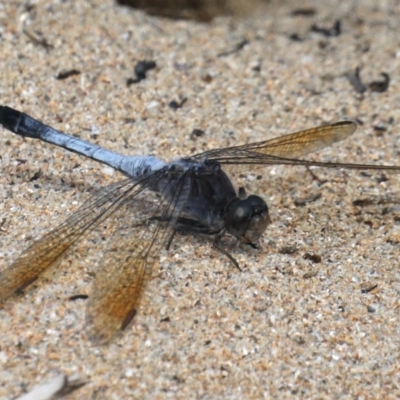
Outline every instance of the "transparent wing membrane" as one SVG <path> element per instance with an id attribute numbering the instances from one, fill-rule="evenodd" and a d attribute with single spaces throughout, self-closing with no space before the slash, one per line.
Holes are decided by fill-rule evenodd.
<path id="1" fill-rule="evenodd" d="M 137 182 L 129 179 L 107 186 L 96 193 L 62 224 L 34 243 L 17 258 L 14 263 L 0 274 L 0 300 L 4 300 L 18 290 L 32 283 L 43 271 L 54 263 L 84 235 L 93 230 L 111 216 L 117 218 L 117 227 L 114 231 L 102 256 L 87 306 L 86 317 L 89 338 L 96 344 L 103 344 L 110 340 L 119 330 L 124 328 L 135 314 L 141 294 L 146 282 L 151 276 L 152 266 L 156 261 L 158 251 L 168 236 L 166 232 L 173 228 L 186 202 L 191 183 L 190 176 L 184 174 L 173 184 L 166 181 L 163 170 L 152 174 L 152 179 L 145 177 Z M 144 202 L 138 197 L 151 183 L 153 187 L 156 183 L 161 184 L 161 195 L 152 202 L 147 198 Z M 149 213 L 161 216 L 150 223 L 148 216 Z M 137 210 L 138 204 L 142 205 L 142 210 Z M 147 203 L 147 211 L 143 208 Z"/>
<path id="2" fill-rule="evenodd" d="M 352 135 L 355 131 L 357 126 L 356 123 L 349 121 L 344 121 L 336 123 L 308 129 L 274 138 L 269 140 L 231 147 L 211 150 L 199 154 L 193 157 L 198 160 L 205 159 L 214 160 L 224 165 L 256 165 L 260 166 L 275 165 L 289 165 L 318 166 L 328 168 L 365 169 L 388 170 L 400 170 L 400 166 L 392 166 L 368 164 L 345 163 L 335 162 L 322 162 L 297 159 L 297 157 L 301 157 L 343 140 Z"/>
<path id="3" fill-rule="evenodd" d="M 139 185 L 128 178 L 127 180 L 113 184 L 103 188 L 88 200 L 73 214 L 63 223 L 40 239 L 36 241 L 29 247 L 6 269 L 0 275 L 0 300 L 4 300 L 11 295 L 17 290 L 25 287 L 34 281 L 38 276 L 43 271 L 58 260 L 76 241 L 89 231 L 93 229 L 116 210 L 118 206 L 118 202 L 130 191 Z"/>
<path id="4" fill-rule="evenodd" d="M 191 183 L 189 177 L 183 175 L 175 185 L 165 184 L 159 201 L 159 205 L 152 210 L 153 214 L 162 216 L 158 220 L 146 221 L 138 231 L 135 218 L 129 211 L 129 203 L 122 210 L 127 212 L 122 214 L 120 220 L 124 224 L 116 229 L 102 258 L 102 262 L 96 272 L 96 276 L 86 310 L 86 322 L 88 335 L 91 341 L 96 344 L 105 344 L 119 331 L 125 328 L 136 313 L 141 295 L 146 283 L 152 275 L 152 267 L 157 261 L 160 247 L 164 245 L 169 232 L 174 226 L 186 202 Z"/>
<path id="5" fill-rule="evenodd" d="M 287 158 L 294 159 L 306 155 L 343 140 L 347 138 L 355 132 L 357 126 L 354 122 L 348 121 L 343 121 L 337 123 L 304 130 L 264 141 L 226 148 L 207 151 L 198 155 L 205 158 L 218 160 L 222 162 L 224 160 L 229 161 L 230 158 L 240 158 L 242 162 L 249 158 L 250 160 L 257 155 L 266 155 L 272 162 L 274 159 L 276 164 L 280 158 Z"/>

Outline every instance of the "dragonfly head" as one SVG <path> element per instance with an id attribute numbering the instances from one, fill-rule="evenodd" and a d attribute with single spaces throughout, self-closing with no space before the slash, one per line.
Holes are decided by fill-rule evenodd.
<path id="1" fill-rule="evenodd" d="M 225 227 L 229 233 L 249 244 L 255 244 L 271 222 L 268 211 L 267 205 L 263 199 L 255 195 L 251 195 L 244 199 L 237 198 L 228 206 L 225 218 Z"/>

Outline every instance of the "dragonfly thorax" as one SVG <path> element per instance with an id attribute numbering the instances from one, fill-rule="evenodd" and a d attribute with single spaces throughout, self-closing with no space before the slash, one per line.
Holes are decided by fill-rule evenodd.
<path id="1" fill-rule="evenodd" d="M 251 195 L 245 199 L 237 198 L 231 202 L 227 209 L 225 216 L 225 227 L 229 233 L 249 244 L 255 244 L 271 222 L 268 211 L 267 203 L 260 197 L 255 195 Z"/>

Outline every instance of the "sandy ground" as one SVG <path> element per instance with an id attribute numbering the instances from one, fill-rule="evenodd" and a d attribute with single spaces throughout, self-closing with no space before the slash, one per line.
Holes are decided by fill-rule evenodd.
<path id="1" fill-rule="evenodd" d="M 244 271 L 239 273 L 205 238 L 177 237 L 170 250 L 162 252 L 134 323 L 110 345 L 100 348 L 91 345 L 84 332 L 85 300 L 68 300 L 76 294 L 89 294 L 96 266 L 93 253 L 101 251 L 101 245 L 85 257 L 93 242 L 82 243 L 74 257 L 67 258 L 30 288 L 2 303 L 0 310 L 0 399 L 13 399 L 61 372 L 86 378 L 87 385 L 70 395 L 68 399 L 114 399 L 215 398 L 394 399 L 400 397 L 399 249 L 400 237 L 399 176 L 380 172 L 312 169 L 319 181 L 303 168 L 279 166 L 233 174 L 236 183 L 267 199 L 273 223 L 262 239 L 260 251 L 241 246 L 232 252 Z M 274 3 L 243 20 L 220 17 L 208 24 L 191 21 L 175 21 L 154 17 L 104 1 L 37 1 L 28 6 L 23 2 L 4 2 L 0 7 L 0 103 L 17 108 L 61 130 L 126 154 L 156 154 L 168 160 L 208 149 L 262 140 L 328 122 L 351 119 L 362 123 L 353 137 L 309 157 L 316 160 L 400 164 L 399 1 L 341 1 L 330 7 L 308 0 L 307 7 L 316 9 L 315 16 L 293 15 L 298 2 Z M 97 189 L 122 177 L 108 168 L 44 143 L 23 139 L 0 128 L 0 269 L 4 269 L 33 240 L 60 223 Z M 360 66 L 363 83 L 382 80 L 381 72 L 392 78 L 387 91 L 358 93 L 344 75 Z M 126 86 L 137 61 L 154 60 L 157 65 L 143 81 Z M 330 29 L 340 19 L 341 35 L 329 37 L 309 30 L 312 25 Z M 74 69 L 81 73 L 61 80 L 56 78 L 59 73 Z M 168 103 L 185 99 L 183 106 L 175 110 Z M 202 136 L 190 135 L 194 128 L 205 131 Z"/>

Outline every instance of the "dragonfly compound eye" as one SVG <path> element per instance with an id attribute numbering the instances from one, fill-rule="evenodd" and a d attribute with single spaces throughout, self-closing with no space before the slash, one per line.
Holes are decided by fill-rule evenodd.
<path id="1" fill-rule="evenodd" d="M 225 225 L 229 233 L 236 237 L 244 240 L 245 242 L 254 244 L 266 229 L 271 222 L 268 211 L 268 208 L 265 202 L 259 196 L 251 195 L 247 199 L 241 200 L 237 199 L 229 206 L 226 214 Z"/>

